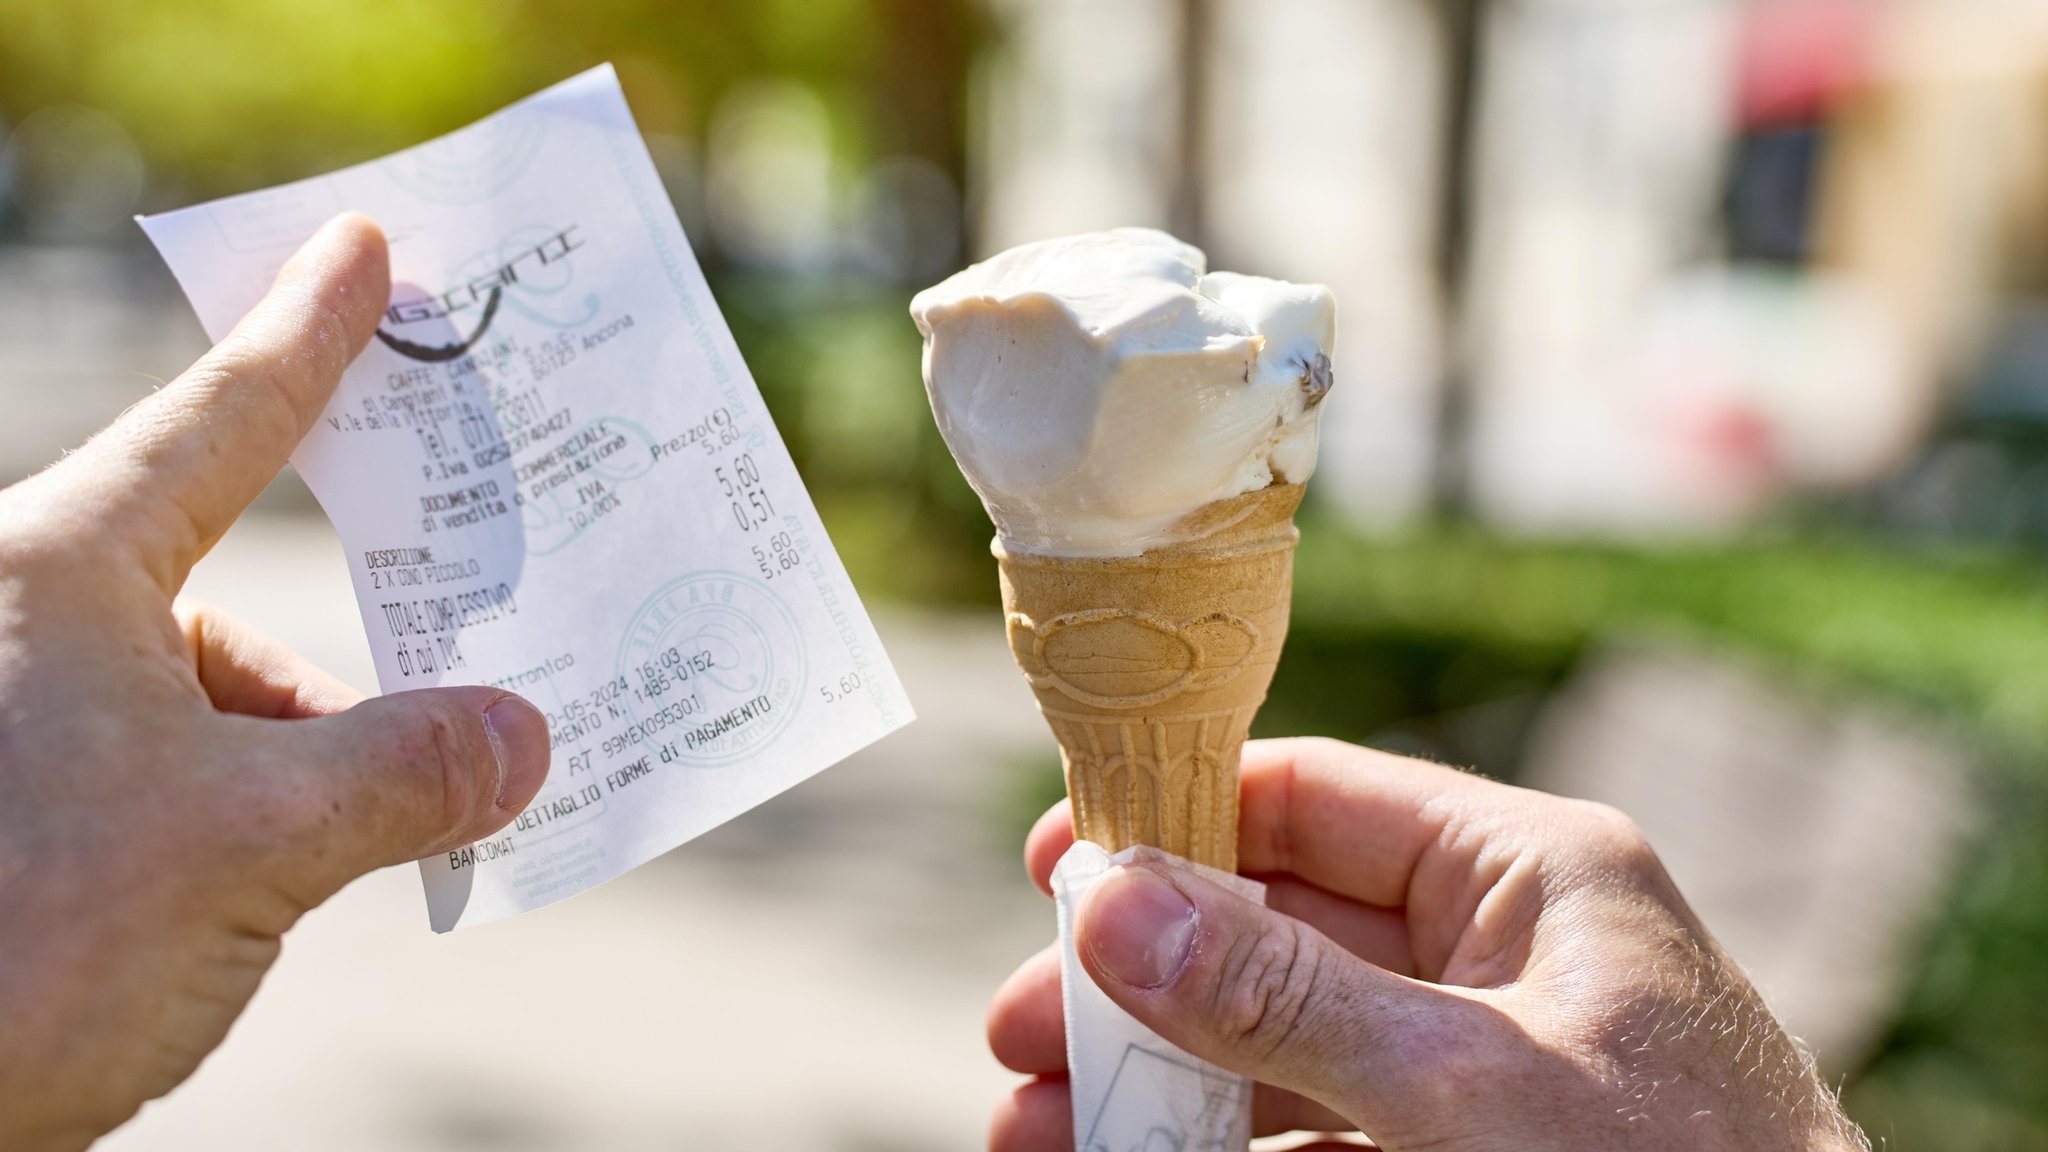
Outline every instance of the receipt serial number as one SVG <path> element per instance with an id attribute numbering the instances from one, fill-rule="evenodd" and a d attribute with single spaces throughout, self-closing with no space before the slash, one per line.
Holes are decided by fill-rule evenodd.
<path id="1" fill-rule="evenodd" d="M 705 712 L 705 701 L 692 687 L 693 680 L 719 667 L 710 650 L 687 651 L 673 645 L 635 669 L 633 676 L 619 674 L 555 710 L 545 712 L 553 746 L 559 746 L 608 732 L 621 724 L 624 728 L 605 737 L 601 748 L 608 759 L 672 726 L 679 725 Z"/>

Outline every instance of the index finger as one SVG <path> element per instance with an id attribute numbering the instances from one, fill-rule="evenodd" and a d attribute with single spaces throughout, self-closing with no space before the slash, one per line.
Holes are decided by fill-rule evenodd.
<path id="1" fill-rule="evenodd" d="M 1404 905 L 1416 868 L 1461 810 L 1471 814 L 1473 793 L 1495 787 L 1512 796 L 1514 791 L 1439 765 L 1323 739 L 1254 740 L 1243 746 L 1238 867 L 1247 874 L 1290 874 L 1326 890 L 1366 904 L 1395 909 Z M 1034 884 L 1049 893 L 1051 872 L 1074 839 L 1069 804 L 1062 800 L 1040 819 L 1027 838 L 1024 858 Z"/>
<path id="2" fill-rule="evenodd" d="M 345 213 L 329 221 L 284 264 L 267 294 L 222 341 L 173 383 L 142 400 L 60 465 L 47 477 L 77 498 L 72 507 L 139 545 L 142 562 L 167 592 L 174 592 L 194 564 L 275 476 L 328 402 L 344 370 L 369 341 L 387 305 L 390 291 L 386 242 L 377 224 L 361 213 Z"/>
<path id="3" fill-rule="evenodd" d="M 1473 816 L 1475 792 L 1503 787 L 1444 766 L 1325 739 L 1304 738 L 1249 742 L 1245 747 L 1241 772 L 1240 865 L 1245 872 L 1289 873 L 1327 890 L 1367 904 L 1391 908 L 1405 906 L 1418 866 L 1457 819 Z"/>

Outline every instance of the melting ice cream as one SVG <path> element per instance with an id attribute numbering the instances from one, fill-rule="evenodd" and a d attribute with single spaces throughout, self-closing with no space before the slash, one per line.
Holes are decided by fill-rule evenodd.
<path id="1" fill-rule="evenodd" d="M 1174 526 L 1207 504 L 1280 483 L 1304 483 L 1316 463 L 1318 407 L 1331 383 L 1335 301 L 1327 288 L 1207 270 L 1203 252 L 1154 229 L 1120 229 L 1029 244 L 1008 250 L 917 295 L 910 310 L 926 341 L 923 373 L 938 426 L 963 472 L 982 498 L 1007 549 L 1056 555 L 1130 556 L 1181 540 Z"/>

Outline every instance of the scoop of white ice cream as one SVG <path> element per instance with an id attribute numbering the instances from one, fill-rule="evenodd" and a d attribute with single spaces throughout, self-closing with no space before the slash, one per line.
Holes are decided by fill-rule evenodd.
<path id="1" fill-rule="evenodd" d="M 945 441 L 990 513 L 1006 548 L 1061 556 L 1129 556 L 1176 541 L 1172 526 L 1199 507 L 1280 482 L 1304 482 L 1315 465 L 1318 407 L 1331 382 L 1329 356 L 1334 340 L 1334 300 L 1327 287 L 1208 272 L 1203 252 L 1154 229 L 1120 229 L 1023 245 L 963 271 L 914 298 L 911 313 L 926 339 L 924 371 L 930 401 Z"/>

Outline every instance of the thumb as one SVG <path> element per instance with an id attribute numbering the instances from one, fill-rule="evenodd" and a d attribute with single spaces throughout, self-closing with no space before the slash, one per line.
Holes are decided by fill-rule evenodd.
<path id="1" fill-rule="evenodd" d="M 1356 957 L 1307 924 L 1244 899 L 1160 854 L 1114 869 L 1097 882 L 1076 915 L 1077 948 L 1084 967 L 1108 996 L 1149 1029 L 1189 1053 L 1256 1080 L 1316 1099 L 1380 1139 L 1417 1130 L 1459 1093 L 1474 1090 L 1475 1071 L 1529 1046 L 1522 1033 L 1472 994 L 1402 977 Z"/>
<path id="2" fill-rule="evenodd" d="M 489 687 L 455 687 L 405 692 L 369 699 L 341 713 L 290 722 L 291 761 L 306 775 L 299 784 L 321 817 L 309 834 L 320 841 L 293 855 L 303 870 L 300 889 L 315 904 L 370 870 L 427 857 L 490 836 L 525 808 L 544 783 L 550 764 L 550 735 L 543 715 L 520 697 Z"/>

